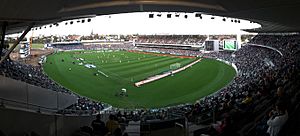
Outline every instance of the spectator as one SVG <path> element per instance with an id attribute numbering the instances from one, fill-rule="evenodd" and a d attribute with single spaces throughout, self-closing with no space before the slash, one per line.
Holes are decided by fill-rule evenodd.
<path id="1" fill-rule="evenodd" d="M 93 129 L 93 134 L 97 135 L 102 136 L 106 135 L 107 131 L 108 131 L 106 127 L 105 128 L 105 123 L 101 120 L 101 116 L 102 115 L 98 114 L 96 115 L 96 119 L 92 121 L 91 125 Z"/>
<path id="2" fill-rule="evenodd" d="M 283 87 L 278 87 L 276 94 L 277 94 L 277 102 L 275 103 L 282 103 L 283 105 L 283 107 L 284 105 L 286 109 L 289 104 L 289 99 L 285 92 L 284 93 Z"/>
<path id="3" fill-rule="evenodd" d="M 246 97 L 242 102 L 242 103 L 247 105 L 251 103 L 252 101 L 252 96 L 249 92 L 249 95 L 248 93 Z"/>
<path id="4" fill-rule="evenodd" d="M 271 136 L 277 136 L 282 126 L 284 125 L 288 118 L 288 114 L 286 109 L 284 108 L 283 103 L 278 103 L 276 106 L 276 110 L 275 112 L 271 112 L 269 116 L 270 116 L 270 118 L 267 122 L 268 126 L 269 126 L 267 132 Z"/>
<path id="5" fill-rule="evenodd" d="M 161 109 L 143 111 L 139 110 L 135 111 L 130 111 L 130 114 L 123 114 L 127 119 L 134 120 L 140 120 L 143 112 L 144 118 L 151 119 L 168 119 L 171 113 L 186 115 L 191 120 L 212 118 L 213 109 L 217 117 L 221 116 L 229 112 L 234 115 L 241 116 L 240 109 L 251 109 L 249 107 L 256 104 L 260 105 L 259 99 L 274 93 L 272 89 L 285 85 L 291 81 L 294 73 L 299 73 L 299 55 L 300 49 L 297 41 L 300 41 L 300 35 L 280 36 L 262 35 L 258 35 L 250 42 L 268 46 L 275 48 L 282 52 L 283 56 L 279 55 L 276 51 L 266 48 L 258 47 L 247 44 L 233 54 L 230 52 L 214 52 L 202 54 L 198 51 L 190 50 L 183 47 L 179 48 L 172 46 L 172 48 L 166 47 L 166 44 L 185 44 L 192 45 L 201 43 L 207 38 L 200 36 L 139 36 L 137 43 L 154 43 L 136 47 L 131 44 L 115 44 L 111 45 L 105 44 L 95 44 L 70 46 L 60 45 L 56 47 L 65 50 L 81 49 L 90 50 L 101 50 L 105 49 L 120 50 L 131 50 L 179 55 L 192 56 L 203 55 L 208 58 L 221 59 L 237 65 L 238 74 L 230 84 L 217 92 L 198 101 L 195 105 L 187 104 Z M 0 74 L 14 79 L 45 88 L 60 92 L 71 93 L 70 91 L 51 80 L 47 75 L 43 74 L 42 69 L 24 64 L 8 60 L 0 64 Z M 76 95 L 78 98 L 78 102 L 61 112 L 65 113 L 69 110 L 76 114 L 85 113 L 93 114 L 104 109 L 103 104 L 96 102 L 84 97 Z M 288 106 L 289 104 L 288 92 L 284 91 L 283 87 L 277 88 L 277 103 L 282 103 L 283 107 Z M 119 124 L 114 117 L 105 124 L 112 134 Z M 119 112 L 118 117 L 122 119 L 123 115 Z M 273 111 L 273 115 L 277 115 L 277 111 Z M 117 113 L 119 109 L 111 112 Z M 265 120 L 265 125 L 268 119 Z M 257 92 L 252 90 L 258 90 Z M 251 110 L 246 111 L 251 112 Z M 120 121 L 120 123 L 125 121 Z"/>
<path id="6" fill-rule="evenodd" d="M 216 123 L 217 124 L 212 124 L 212 126 L 217 133 L 218 134 L 222 134 L 225 130 L 227 126 L 228 128 L 229 123 L 229 119 L 230 118 L 226 117 L 221 121 Z"/>
<path id="7" fill-rule="evenodd" d="M 118 121 L 117 121 L 115 116 L 111 114 L 110 116 L 109 114 L 109 119 L 106 123 L 106 127 L 107 127 L 109 133 L 112 134 L 114 133 L 116 129 L 120 127 Z"/>

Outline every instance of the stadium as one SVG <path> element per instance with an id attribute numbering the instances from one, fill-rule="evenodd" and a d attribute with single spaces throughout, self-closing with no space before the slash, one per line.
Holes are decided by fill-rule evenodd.
<path id="1" fill-rule="evenodd" d="M 299 3 L 292 0 L 287 2 L 277 1 L 210 1 L 205 0 L 197 1 L 188 0 L 180 1 L 144 1 L 140 0 L 120 1 L 81 1 L 62 1 L 58 0 L 41 2 L 36 0 L 24 1 L 2 1 L 0 12 L 0 120 L 0 136 L 22 136 L 26 135 L 39 136 L 163 136 L 187 136 L 191 135 L 200 136 L 289 136 L 299 135 L 300 61 L 300 48 L 299 19 L 295 17 L 298 12 Z"/>
<path id="2" fill-rule="evenodd" d="M 127 108 L 153 108 L 186 102 L 192 102 L 200 98 L 207 95 L 211 92 L 219 89 L 230 82 L 234 75 L 234 70 L 225 64 L 208 59 L 201 60 L 202 65 L 195 65 L 185 71 L 178 74 L 178 78 L 174 79 L 177 74 L 172 72 L 173 76 L 167 76 L 166 79 L 154 81 L 156 83 L 141 85 L 135 85 L 144 80 L 165 74 L 171 74 L 172 69 L 176 70 L 182 65 L 184 66 L 198 60 L 195 58 L 180 58 L 172 56 L 159 56 L 163 54 L 144 54 L 144 52 L 137 53 L 121 51 L 117 51 L 111 52 L 109 51 L 101 53 L 93 52 L 81 52 L 80 56 L 77 52 L 59 53 L 47 58 L 47 62 L 44 66 L 44 69 L 49 76 L 71 90 L 78 90 L 78 94 L 83 94 L 88 93 L 85 88 L 89 88 L 90 94 L 86 94 L 91 98 L 101 100 L 115 106 L 119 106 Z M 119 94 L 122 89 L 126 89 L 126 98 L 120 98 Z M 91 63 L 96 66 L 93 68 L 81 66 L 84 65 L 89 65 L 86 63 Z M 160 101 L 168 99 L 167 97 L 184 100 L 171 100 L 166 102 Z M 79 58 L 78 66 L 74 66 L 77 60 L 70 57 Z M 75 77 L 87 78 L 83 81 L 77 78 L 78 82 L 76 82 Z M 73 85 L 68 86 L 66 82 L 71 82 Z M 68 78 L 70 75 L 70 79 L 63 80 L 61 77 Z M 183 86 L 178 84 L 186 84 L 189 86 Z M 166 97 L 156 97 L 157 95 L 161 95 Z M 165 95 L 169 93 L 174 94 L 175 95 Z M 62 63 L 60 58 L 65 59 Z M 194 92 L 200 93 L 195 96 Z M 197 72 L 199 71 L 205 71 L 205 73 Z M 82 63 L 79 59 L 85 60 Z M 210 88 L 204 90 L 200 88 Z M 99 97 L 97 94 L 100 90 Z M 86 77 L 82 77 L 82 75 L 86 75 Z M 189 78 L 189 80 L 185 80 L 185 78 Z M 78 75 L 75 73 L 81 73 Z M 104 92 L 106 89 L 108 92 Z M 184 96 L 182 98 L 178 96 Z M 218 82 L 220 80 L 223 82 Z M 95 81 L 95 83 L 90 82 Z"/>

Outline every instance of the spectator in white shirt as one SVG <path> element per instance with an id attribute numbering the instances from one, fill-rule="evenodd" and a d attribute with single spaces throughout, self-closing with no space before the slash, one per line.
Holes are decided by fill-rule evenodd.
<path id="1" fill-rule="evenodd" d="M 270 115 L 270 119 L 267 122 L 268 127 L 269 125 L 267 132 L 271 136 L 277 136 L 280 131 L 282 127 L 286 122 L 288 118 L 288 114 L 287 111 L 283 105 L 284 104 L 279 103 L 277 104 L 276 105 L 276 111 L 274 112 L 270 112 L 269 117 Z"/>

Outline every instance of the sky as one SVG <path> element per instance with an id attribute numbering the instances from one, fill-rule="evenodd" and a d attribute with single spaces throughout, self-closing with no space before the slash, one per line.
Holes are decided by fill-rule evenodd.
<path id="1" fill-rule="evenodd" d="M 214 15 L 215 19 L 211 19 L 212 15 L 206 15 L 202 14 L 202 19 L 195 17 L 195 13 L 172 13 L 172 18 L 167 18 L 167 12 L 162 13 L 156 12 L 146 12 L 142 13 L 141 12 L 137 13 L 128 13 L 108 15 L 99 16 L 91 18 L 91 22 L 87 22 L 85 18 L 85 23 L 77 23 L 77 20 L 73 20 L 74 23 L 71 26 L 69 23 L 72 20 L 60 22 L 58 27 L 54 26 L 50 28 L 47 24 L 45 29 L 43 26 L 42 29 L 35 30 L 28 33 L 26 37 L 35 36 L 39 36 L 43 35 L 48 36 L 53 35 L 60 36 L 72 34 L 83 35 L 90 35 L 92 31 L 95 34 L 103 35 L 116 34 L 121 34 L 125 35 L 130 34 L 146 34 L 150 35 L 159 34 L 220 34 L 235 34 L 242 33 L 242 34 L 247 33 L 240 30 L 243 29 L 248 29 L 260 27 L 260 25 L 255 23 L 250 23 L 250 21 L 240 20 L 241 23 L 237 23 L 231 22 L 231 18 L 226 18 L 225 23 L 222 19 L 225 17 L 218 17 Z M 149 18 L 149 14 L 154 14 L 154 18 Z M 188 19 L 184 18 L 184 15 L 188 15 Z M 175 14 L 179 14 L 179 17 L 175 17 Z M 161 14 L 161 17 L 158 17 L 157 14 Z M 65 25 L 67 21 L 69 25 Z"/>

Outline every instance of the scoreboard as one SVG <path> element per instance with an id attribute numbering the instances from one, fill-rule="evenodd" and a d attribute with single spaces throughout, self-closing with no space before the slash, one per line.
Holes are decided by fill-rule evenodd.
<path id="1" fill-rule="evenodd" d="M 223 40 L 223 50 L 237 51 L 236 50 L 238 49 L 238 45 L 236 40 Z"/>

